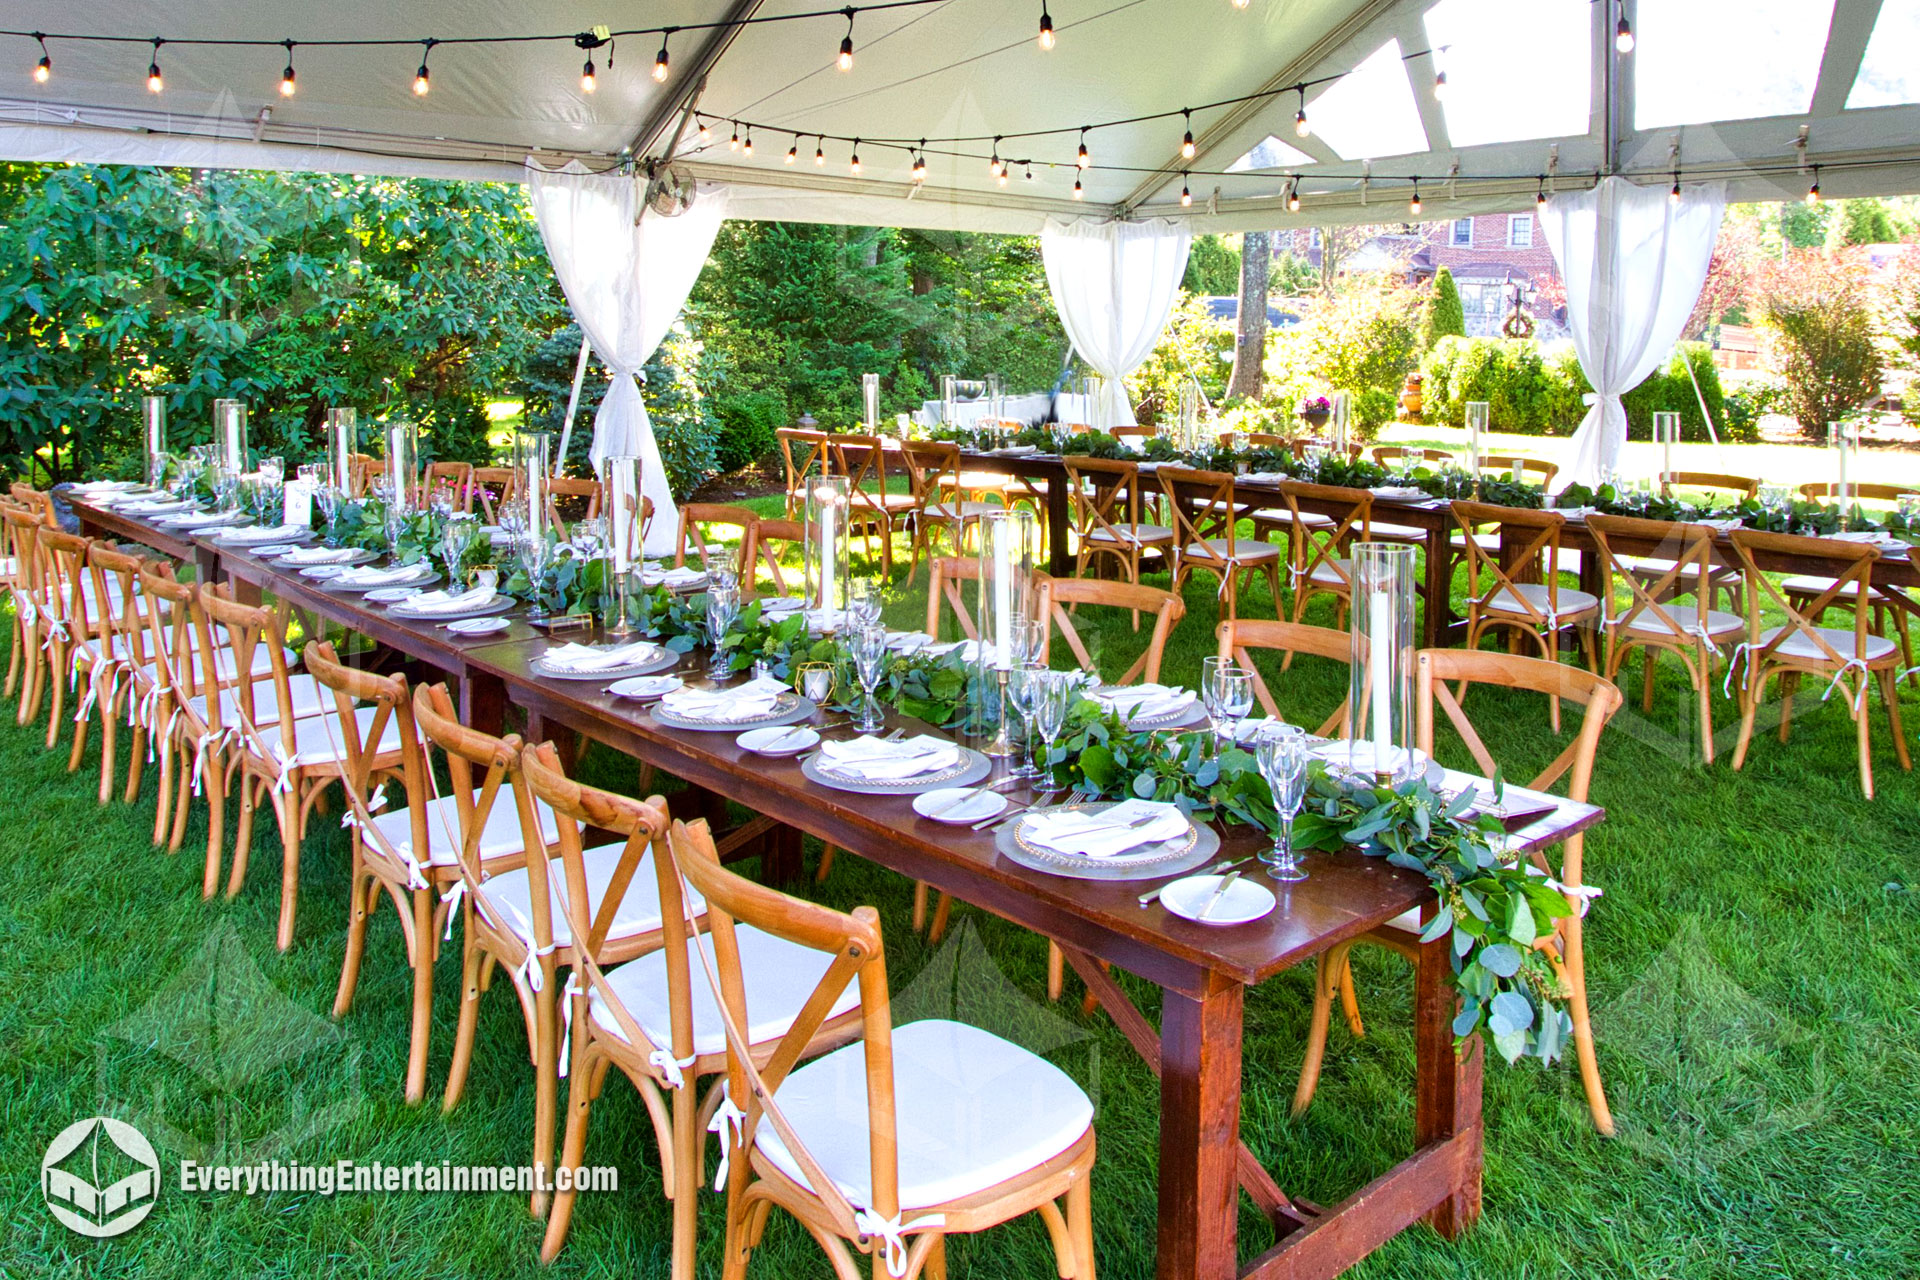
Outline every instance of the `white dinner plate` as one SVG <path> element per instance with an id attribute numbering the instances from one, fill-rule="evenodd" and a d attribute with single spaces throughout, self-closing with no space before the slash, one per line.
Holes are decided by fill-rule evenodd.
<path id="1" fill-rule="evenodd" d="M 1251 922 L 1269 914 L 1277 900 L 1271 890 L 1242 876 L 1222 895 L 1202 920 L 1201 914 L 1215 895 L 1224 876 L 1214 874 L 1190 876 L 1167 885 L 1161 892 L 1161 901 L 1168 910 L 1187 919 L 1210 925 L 1231 925 Z"/>
<path id="2" fill-rule="evenodd" d="M 372 603 L 395 603 L 409 599 L 421 593 L 421 588 L 412 586 L 391 587 L 379 588 L 366 592 L 364 598 Z"/>
<path id="3" fill-rule="evenodd" d="M 497 616 L 483 616 L 462 619 L 446 624 L 446 630 L 454 634 L 465 636 L 487 635 L 503 631 L 511 625 L 511 619 Z"/>
<path id="4" fill-rule="evenodd" d="M 669 674 L 631 677 L 614 682 L 608 688 L 608 692 L 620 697 L 642 700 L 656 699 L 681 688 L 684 682 L 680 676 Z"/>
<path id="5" fill-rule="evenodd" d="M 961 824 L 981 821 L 998 815 L 1007 807 L 1008 799 L 998 792 L 972 787 L 949 787 L 922 793 L 914 798 L 913 807 L 919 815 L 941 823 Z"/>
<path id="6" fill-rule="evenodd" d="M 735 738 L 735 744 L 744 750 L 771 757 L 784 757 L 796 755 L 806 751 L 818 744 L 820 735 L 810 727 L 797 725 L 788 727 L 769 727 L 750 730 Z"/>

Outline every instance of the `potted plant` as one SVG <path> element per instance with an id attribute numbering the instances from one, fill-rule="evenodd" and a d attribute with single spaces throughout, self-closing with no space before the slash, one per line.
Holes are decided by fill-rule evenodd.
<path id="1" fill-rule="evenodd" d="M 1316 431 L 1324 427 L 1329 420 L 1332 408 L 1331 401 L 1324 395 L 1310 398 L 1302 401 L 1299 406 L 1299 416 Z"/>

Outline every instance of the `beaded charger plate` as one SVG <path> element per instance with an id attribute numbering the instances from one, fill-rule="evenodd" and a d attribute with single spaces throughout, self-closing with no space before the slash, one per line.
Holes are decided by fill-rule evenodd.
<path id="1" fill-rule="evenodd" d="M 378 581 L 357 580 L 344 582 L 337 576 L 324 580 L 321 590 L 337 594 L 362 594 L 383 588 L 402 587 L 427 587 L 440 582 L 440 574 L 430 566 L 418 565 L 415 572 L 396 578 Z"/>
<path id="2" fill-rule="evenodd" d="M 735 732 L 758 727 L 784 726 L 810 717 L 817 709 L 816 704 L 796 694 L 786 693 L 778 696 L 771 710 L 744 718 L 722 720 L 690 717 L 676 713 L 663 704 L 657 704 L 651 712 L 655 720 L 664 726 L 686 730 Z"/>
<path id="3" fill-rule="evenodd" d="M 809 780 L 830 788 L 856 794 L 883 795 L 913 795 L 930 790 L 967 785 L 984 780 L 992 772 L 992 762 L 988 757 L 969 748 L 961 747 L 959 761 L 943 769 L 898 780 L 876 780 L 855 778 L 834 772 L 823 766 L 818 752 L 809 756 L 802 762 L 802 772 Z"/>
<path id="4" fill-rule="evenodd" d="M 451 611 L 415 608 L 411 600 L 397 603 L 388 607 L 388 612 L 391 616 L 414 621 L 431 622 L 450 622 L 505 613 L 516 607 L 518 602 L 508 596 L 498 595 L 483 605 L 466 609 Z"/>
<path id="5" fill-rule="evenodd" d="M 587 670 L 553 666 L 546 661 L 544 655 L 532 660 L 529 665 L 534 673 L 546 678 L 561 680 L 615 680 L 658 673 L 670 669 L 678 663 L 681 655 L 662 646 L 655 645 L 653 654 L 641 660 L 616 667 L 606 667 Z"/>
<path id="6" fill-rule="evenodd" d="M 1027 814 L 996 828 L 995 849 L 1020 866 L 1050 874 L 1088 880 L 1140 880 L 1175 875 L 1205 864 L 1217 854 L 1221 843 L 1219 835 L 1208 825 L 1190 823 L 1184 835 L 1105 858 L 1061 852 L 1034 843 L 1025 832 L 1034 815 Z M 1083 812 L 1097 814 L 1113 807 L 1113 801 L 1085 805 Z"/>

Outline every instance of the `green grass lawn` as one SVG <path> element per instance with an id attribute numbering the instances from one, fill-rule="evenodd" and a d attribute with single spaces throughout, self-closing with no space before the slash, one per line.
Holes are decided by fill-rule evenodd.
<path id="1" fill-rule="evenodd" d="M 96 806 L 97 747 L 78 773 L 8 714 L 0 724 L 0 792 L 13 797 L 0 867 L 0 934 L 10 997 L 0 1018 L 0 1161 L 8 1175 L 0 1276 L 655 1276 L 665 1274 L 669 1225 L 650 1128 L 632 1087 L 614 1077 L 596 1107 L 588 1161 L 619 1166 L 620 1191 L 582 1199 L 566 1251 L 547 1272 L 536 1262 L 541 1231 L 518 1195 L 182 1195 L 172 1170 L 182 1157 L 520 1164 L 527 1158 L 534 1095 L 520 1017 L 502 982 L 485 1001 L 468 1097 L 452 1115 L 402 1103 L 408 976 L 391 907 L 373 925 L 356 1008 L 337 1025 L 328 1019 L 345 934 L 346 840 L 330 814 L 316 819 L 303 866 L 298 937 L 284 957 L 272 947 L 278 845 L 268 836 L 239 899 L 203 904 L 198 893 L 205 808 L 197 806 L 182 855 L 151 848 L 152 780 L 137 805 Z M 1690 697 L 1677 668 L 1662 671 L 1652 715 L 1630 706 L 1607 732 L 1593 797 L 1610 815 L 1588 841 L 1588 879 L 1604 888 L 1586 932 L 1599 1050 L 1621 1136 L 1596 1137 L 1571 1068 L 1487 1066 L 1485 1218 L 1463 1241 L 1411 1230 L 1353 1272 L 1362 1277 L 1868 1277 L 1914 1275 L 1920 1251 L 1920 982 L 1907 955 L 1920 922 L 1914 778 L 1898 771 L 1883 727 L 1876 736 L 1881 799 L 1860 799 L 1845 707 L 1804 694 L 1792 742 L 1760 739 L 1744 772 L 1693 762 Z M 908 883 L 845 856 L 815 895 L 840 907 L 873 902 L 883 911 L 896 1004 L 925 1014 L 960 1014 L 1038 1045 L 1096 1093 L 1101 1156 L 1093 1179 L 1099 1266 L 1112 1280 L 1143 1280 L 1153 1274 L 1156 1086 L 1106 1017 L 1044 1004 L 1045 941 L 965 907 L 937 953 L 910 929 Z M 1309 973 L 1285 974 L 1248 994 L 1243 1133 L 1288 1190 L 1324 1204 L 1351 1192 L 1411 1147 L 1410 973 L 1397 958 L 1362 951 L 1355 969 L 1370 1034 L 1356 1042 L 1337 1020 L 1317 1101 L 1302 1120 L 1287 1116 L 1310 1002 Z M 159 1148 L 167 1184 L 152 1218 L 118 1241 L 89 1242 L 58 1226 L 42 1206 L 36 1171 L 48 1141 L 70 1122 L 102 1111 L 135 1120 Z M 955 1277 L 1051 1276 L 1044 1230 L 1030 1219 L 949 1247 Z M 1475 695 L 1468 705 L 1524 777 L 1557 751 L 1538 700 Z M 1314 723 L 1341 697 L 1344 673 L 1307 658 L 1285 675 L 1263 665 L 1284 709 Z M 1211 578 L 1192 581 L 1164 676 L 1191 682 L 1217 619 Z M 825 1278 L 830 1268 L 809 1238 L 778 1214 L 750 1275 Z M 441 957 L 431 1079 L 443 1084 L 453 1027 L 458 940 Z M 1119 672 L 1145 642 L 1120 618 L 1101 625 L 1086 616 L 1102 668 Z M 701 1274 L 718 1275 L 723 1202 L 708 1194 L 701 1211 Z M 601 749 L 582 763 L 590 781 L 630 788 L 631 764 Z M 894 626 L 923 621 L 925 571 L 888 608 Z M 1271 1236 L 1243 1201 L 1241 1256 L 1263 1249 Z M 1271 617 L 1274 604 L 1258 586 L 1243 595 L 1244 613 Z M 1715 702 L 1729 747 L 1734 703 Z M 1129 984 L 1151 1016 L 1152 990 Z"/>

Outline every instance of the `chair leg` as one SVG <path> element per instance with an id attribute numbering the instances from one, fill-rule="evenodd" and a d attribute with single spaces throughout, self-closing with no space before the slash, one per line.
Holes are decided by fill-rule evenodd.
<path id="1" fill-rule="evenodd" d="M 1870 801 L 1874 795 L 1871 760 L 1871 720 L 1866 703 L 1868 676 L 1862 674 L 1860 693 L 1857 701 L 1851 700 L 1853 715 L 1856 723 L 1860 778 L 1864 797 Z M 1847 692 L 1844 681 L 1841 685 L 1842 694 Z"/>
<path id="2" fill-rule="evenodd" d="M 1690 677 L 1695 677 L 1695 691 L 1698 703 L 1701 738 L 1704 760 L 1710 766 L 1714 761 L 1715 751 L 1712 722 L 1712 665 L 1704 651 L 1700 656 L 1698 673 L 1690 672 Z"/>
<path id="3" fill-rule="evenodd" d="M 55 640 L 46 675 L 51 692 L 51 698 L 45 746 L 50 750 L 57 745 L 65 705 L 66 677 L 69 670 L 67 649 L 65 643 Z"/>
<path id="4" fill-rule="evenodd" d="M 85 719 L 75 719 L 72 735 L 72 743 L 69 755 L 68 772 L 76 772 L 84 756 L 86 742 L 91 719 L 90 715 Z"/>
<path id="5" fill-rule="evenodd" d="M 671 1196 L 673 1227 L 670 1280 L 695 1280 L 696 1266 L 698 1201 L 702 1174 L 700 1156 L 705 1133 L 699 1122 L 695 1080 L 689 1079 L 683 1087 L 672 1091 L 673 1147 Z"/>
<path id="6" fill-rule="evenodd" d="M 1066 1193 L 1068 1226 L 1075 1253 L 1075 1280 L 1096 1280 L 1091 1204 L 1091 1170 L 1087 1175 L 1071 1185 Z"/>
<path id="7" fill-rule="evenodd" d="M 203 897 L 213 897 L 213 887 L 217 887 L 224 856 L 225 820 L 227 780 L 222 751 L 208 751 L 205 756 L 202 779 L 207 803 L 208 827 Z M 228 883 L 226 896 L 232 898 L 238 891 L 242 878 L 237 876 Z M 191 768 L 183 761 L 184 773 L 191 774 Z M 238 871 L 241 865 L 236 862 L 235 867 Z"/>
<path id="8" fill-rule="evenodd" d="M 942 890 L 936 902 L 932 920 L 928 933 L 929 945 L 937 945 L 943 937 L 949 922 L 952 900 L 949 894 Z"/>
<path id="9" fill-rule="evenodd" d="M 410 1106 L 419 1103 L 424 1096 L 425 1078 L 431 1030 L 431 1007 L 435 943 L 433 893 L 431 889 L 416 889 L 409 894 L 413 920 L 413 986 L 409 1054 L 404 1098 Z"/>
<path id="10" fill-rule="evenodd" d="M 13 618 L 9 665 L 2 692 L 8 699 L 15 695 L 24 668 L 23 655 L 25 645 L 24 628 L 17 612 Z M 17 599 L 15 605 L 17 611 L 18 605 Z"/>
<path id="11" fill-rule="evenodd" d="M 118 717 L 116 712 L 119 699 L 115 697 L 102 706 L 101 753 L 100 785 L 98 791 L 98 803 L 103 806 L 107 805 L 113 797 L 117 754 Z"/>
<path id="12" fill-rule="evenodd" d="M 1789 739 L 1794 699 L 1800 679 L 1799 672 L 1789 671 L 1783 673 L 1781 679 L 1782 698 L 1781 717 L 1778 732 L 1779 741 L 1784 745 Z"/>
<path id="13" fill-rule="evenodd" d="M 914 932 L 921 932 L 925 927 L 930 889 L 925 881 L 916 881 L 914 886 L 911 919 Z"/>
<path id="14" fill-rule="evenodd" d="M 1897 696 L 1898 684 L 1898 674 L 1890 669 L 1882 673 L 1882 692 L 1893 737 L 1897 758 L 1903 770 L 1912 771 L 1912 761 L 1904 736 Z"/>
<path id="15" fill-rule="evenodd" d="M 471 1061 L 481 991 L 479 979 L 483 952 L 472 936 L 470 912 L 463 903 L 464 924 L 462 972 L 456 1034 L 443 1100 L 443 1113 L 451 1112 L 462 1099 Z M 548 998 L 544 988 L 536 997 L 536 1009 Z M 538 1054 L 538 1026 L 536 1026 L 536 1058 Z M 536 1111 L 540 1108 L 537 1094 Z"/>
<path id="16" fill-rule="evenodd" d="M 132 804 L 139 796 L 144 775 L 145 754 L 151 741 L 149 727 L 137 723 L 130 732 L 128 743 L 128 762 L 127 779 L 122 796 L 123 803 Z M 164 801 L 164 788 L 160 799 Z"/>
<path id="17" fill-rule="evenodd" d="M 824 883 L 831 872 L 836 852 L 836 846 L 827 843 L 824 847 L 816 873 L 816 883 Z"/>
<path id="18" fill-rule="evenodd" d="M 1049 1000 L 1056 1001 L 1061 997 L 1064 985 L 1064 957 L 1057 943 L 1049 941 L 1048 946 L 1047 981 L 1047 994 Z"/>
<path id="19" fill-rule="evenodd" d="M 1305 1052 L 1292 1109 L 1294 1115 L 1302 1114 L 1309 1106 L 1315 1092 L 1324 1057 L 1335 995 L 1352 943 L 1336 945 L 1315 961 L 1313 1004 Z"/>
<path id="20" fill-rule="evenodd" d="M 1563 965 L 1570 992 L 1568 1003 L 1581 1079 L 1596 1129 L 1604 1136 L 1613 1137 L 1615 1128 L 1598 1068 L 1586 990 L 1582 933 L 1582 922 L 1577 913 L 1568 918 L 1565 928 L 1565 950 Z"/>
<path id="21" fill-rule="evenodd" d="M 365 950 L 367 929 L 379 892 L 379 884 L 365 868 L 360 851 L 356 846 L 350 886 L 349 926 L 342 969 L 332 1013 L 335 1019 L 343 1018 L 351 1007 Z M 450 1078 L 449 1089 L 455 1084 Z"/>
<path id="22" fill-rule="evenodd" d="M 573 1052 L 568 1083 L 567 1120 L 561 1155 L 561 1166 L 572 1169 L 582 1165 L 593 1090 L 590 1070 L 585 1067 L 585 1024 L 588 1014 L 585 995 L 574 995 L 574 1027 L 580 1029 L 573 1039 Z M 541 1249 L 542 1262 L 551 1262 L 566 1240 L 576 1193 L 570 1185 L 557 1192 L 547 1218 L 547 1227 Z"/>
<path id="23" fill-rule="evenodd" d="M 272 794 L 282 836 L 283 852 L 281 899 L 276 938 L 277 949 L 284 951 L 291 947 L 298 898 L 299 860 L 302 839 L 298 811 L 298 785 L 291 791 L 274 790 Z M 431 934 L 431 909 L 429 905 L 426 930 Z M 236 882 L 229 889 L 229 897 L 239 888 Z"/>
<path id="24" fill-rule="evenodd" d="M 542 989 L 534 995 L 536 1102 L 532 1161 L 537 1172 L 530 1207 L 534 1217 L 545 1217 L 550 1208 L 551 1192 L 544 1188 L 543 1180 L 550 1181 L 553 1167 L 558 1086 L 558 1019 L 555 995 L 556 980 L 552 957 L 540 957 Z M 464 924 L 471 925 L 470 913 Z M 468 1052 L 470 1058 L 471 1039 L 469 1035 Z M 473 1003 L 477 1009 L 477 991 Z"/>
<path id="25" fill-rule="evenodd" d="M 1747 658 L 1748 666 L 1742 673 L 1740 698 L 1741 714 L 1741 726 L 1731 764 L 1732 769 L 1736 771 L 1742 768 L 1753 734 L 1758 701 L 1764 690 L 1764 677 L 1758 675 L 1752 670 L 1751 659 Z"/>
<path id="26" fill-rule="evenodd" d="M 1643 712 L 1650 715 L 1653 710 L 1655 666 L 1655 651 L 1653 645 L 1643 646 L 1643 681 L 1642 700 Z"/>

